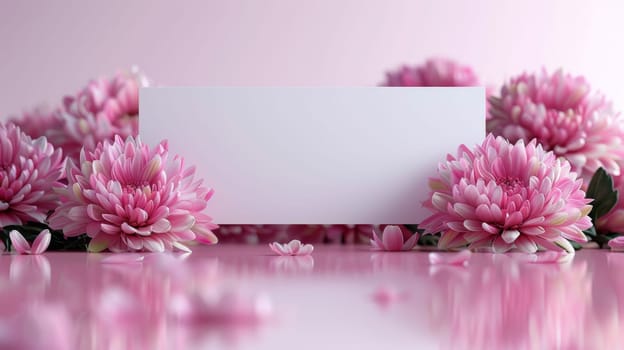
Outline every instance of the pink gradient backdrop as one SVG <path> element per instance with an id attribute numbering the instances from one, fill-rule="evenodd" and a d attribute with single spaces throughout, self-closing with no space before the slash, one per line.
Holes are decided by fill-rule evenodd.
<path id="1" fill-rule="evenodd" d="M 604 91 L 621 107 L 624 95 L 624 51 L 621 44 L 621 16 L 624 6 L 615 2 L 566 0 L 548 1 L 502 1 L 488 0 L 466 1 L 402 1 L 324 0 L 308 1 L 274 0 L 184 1 L 176 3 L 161 1 L 106 1 L 102 2 L 3 0 L 0 5 L 0 115 L 17 112 L 40 101 L 54 102 L 63 94 L 75 91 L 91 77 L 109 73 L 136 63 L 155 80 L 166 85 L 373 85 L 382 80 L 384 71 L 402 63 L 419 62 L 432 55 L 453 57 L 473 66 L 486 82 L 498 84 L 503 79 L 524 69 L 554 68 L 562 66 L 573 72 L 585 74 L 596 87 Z"/>

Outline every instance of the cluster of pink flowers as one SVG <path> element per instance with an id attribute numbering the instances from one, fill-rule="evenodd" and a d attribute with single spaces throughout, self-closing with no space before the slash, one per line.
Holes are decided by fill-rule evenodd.
<path id="1" fill-rule="evenodd" d="M 213 192 L 194 178 L 194 168 L 185 168 L 181 157 L 170 158 L 164 142 L 152 149 L 138 140 L 138 88 L 147 85 L 147 80 L 135 70 L 130 73 L 93 81 L 74 95 L 66 96 L 60 105 L 52 109 L 37 108 L 0 127 L 0 227 L 30 223 L 47 223 L 71 237 L 87 234 L 91 239 L 90 250 L 188 250 L 185 241 L 217 242 L 216 233 L 226 242 L 251 243 L 286 242 L 294 238 L 307 243 L 372 243 L 377 250 L 411 250 L 419 239 L 404 228 L 389 227 L 385 235 L 373 234 L 373 225 L 227 225 L 219 229 L 203 212 Z M 624 191 L 621 168 L 624 164 L 624 117 L 614 111 L 605 97 L 592 91 L 584 78 L 572 76 L 560 70 L 553 73 L 523 74 L 512 79 L 489 98 L 487 129 L 491 134 L 474 150 L 462 145 L 456 157 L 451 156 L 439 166 L 438 175 L 431 183 L 431 198 L 426 204 L 434 214 L 420 225 L 429 233 L 441 233 L 438 247 L 449 249 L 462 247 L 493 249 L 497 251 L 516 249 L 533 252 L 540 248 L 573 251 L 569 241 L 584 242 L 587 238 L 582 231 L 593 226 L 588 214 L 592 207 L 583 193 L 596 169 L 603 168 L 614 177 L 618 189 Z M 446 59 L 429 59 L 422 65 L 402 67 L 387 74 L 384 86 L 475 86 L 481 83 L 471 67 Z M 624 232 L 624 201 L 620 201 L 612 211 L 595 222 L 598 232 Z M 15 233 L 14 246 L 24 252 L 39 251 L 26 245 Z M 63 174 L 64 155 L 68 160 L 67 172 Z"/>
<path id="2" fill-rule="evenodd" d="M 49 224 L 52 229 L 62 230 L 66 238 L 86 234 L 91 238 L 89 249 L 96 252 L 105 249 L 112 251 L 144 250 L 159 251 L 175 249 L 190 250 L 183 242 L 194 241 L 209 244 L 216 243 L 217 238 L 211 231 L 217 227 L 203 212 L 213 190 L 201 186 L 202 181 L 195 178 L 193 167 L 186 168 L 181 157 L 169 157 L 166 141 L 152 149 L 134 137 L 138 132 L 138 90 L 148 82 L 135 70 L 129 74 L 119 74 L 110 79 L 93 80 L 75 95 L 65 97 L 61 106 L 51 110 L 40 108 L 0 125 L 0 228 L 6 228 L 6 239 L 17 253 L 39 254 L 49 247 L 52 234 L 44 229 L 30 245 L 19 230 L 11 229 L 10 235 L 7 227 L 35 224 Z"/>
<path id="3" fill-rule="evenodd" d="M 566 74 L 561 69 L 551 74 L 544 70 L 537 74 L 522 74 L 512 78 L 501 88 L 499 96 L 490 96 L 490 118 L 487 123 L 487 129 L 494 134 L 502 136 L 513 142 L 520 140 L 527 142 L 534 139 L 547 150 L 569 161 L 573 170 L 583 179 L 585 188 L 594 174 L 599 168 L 603 168 L 613 177 L 616 188 L 621 194 L 624 189 L 623 173 L 624 161 L 624 116 L 613 110 L 611 103 L 602 94 L 592 91 L 588 83 L 583 77 Z M 594 222 L 596 230 L 599 234 L 624 233 L 624 200 L 619 200 L 611 211 Z M 619 246 L 615 241 L 611 246 Z"/>

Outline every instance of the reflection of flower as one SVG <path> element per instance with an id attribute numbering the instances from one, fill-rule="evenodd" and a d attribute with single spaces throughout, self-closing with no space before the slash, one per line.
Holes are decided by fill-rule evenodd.
<path id="1" fill-rule="evenodd" d="M 447 161 L 440 164 L 438 171 L 439 177 L 430 180 L 431 198 L 425 205 L 435 212 L 420 225 L 429 233 L 442 232 L 438 245 L 442 248 L 453 248 L 470 244 L 469 248 L 491 247 L 500 252 L 515 248 L 528 252 L 534 252 L 540 247 L 551 250 L 574 251 L 568 239 L 580 242 L 588 240 L 582 231 L 592 226 L 588 213 L 592 209 L 581 188 L 582 184 L 570 170 L 570 164 L 564 159 L 557 159 L 552 152 L 545 152 L 534 140 L 527 145 L 521 140 L 514 145 L 501 137 L 496 138 L 490 134 L 483 143 L 472 150 L 463 145 L 459 148 L 457 157 L 449 156 Z"/>
<path id="2" fill-rule="evenodd" d="M 41 297 L 52 282 L 51 277 L 51 266 L 49 260 L 43 255 L 12 255 L 9 270 L 9 279 L 12 284 L 24 284 L 28 285 L 28 289 L 22 296 L 26 295 L 34 297 Z"/>
<path id="3" fill-rule="evenodd" d="M 387 80 L 382 84 L 386 86 L 474 86 L 479 85 L 478 79 L 472 68 L 447 59 L 429 59 L 423 65 L 417 66 L 403 66 L 396 70 L 387 73 Z"/>
<path id="4" fill-rule="evenodd" d="M 383 233 L 380 233 L 374 230 L 373 236 L 370 240 L 371 245 L 374 250 L 397 251 L 405 250 L 403 251 L 411 250 L 415 247 L 419 238 L 419 233 L 412 234 L 406 229 L 396 225 L 389 225 L 384 228 Z"/>
<path id="5" fill-rule="evenodd" d="M 391 285 L 383 285 L 375 289 L 371 296 L 373 301 L 382 308 L 387 308 L 393 304 L 404 301 L 408 298 L 409 294 L 405 291 L 399 290 Z"/>
<path id="6" fill-rule="evenodd" d="M 105 78 L 93 80 L 75 95 L 65 97 L 62 106 L 49 113 L 40 109 L 26 114 L 21 118 L 13 119 L 16 123 L 25 127 L 25 131 L 31 133 L 31 136 L 46 136 L 51 144 L 63 149 L 65 154 L 77 162 L 82 146 L 90 150 L 94 149 L 98 143 L 107 140 L 112 140 L 115 135 L 119 135 L 125 138 L 129 136 L 136 136 L 138 132 L 138 93 L 139 87 L 148 85 L 146 79 L 135 70 L 129 74 L 119 74 L 109 79 Z"/>
<path id="7" fill-rule="evenodd" d="M 247 336 L 261 330 L 265 323 L 271 320 L 273 303 L 260 292 L 252 290 L 248 286 L 226 285 L 217 258 L 199 254 L 202 259 L 182 260 L 179 254 L 170 253 L 156 254 L 143 254 L 131 253 L 113 263 L 106 257 L 116 257 L 121 254 L 99 255 L 54 254 L 4 256 L 6 262 L 10 261 L 10 267 L 0 269 L 0 349 L 136 349 L 207 348 L 203 342 L 215 343 L 240 342 Z M 145 257 L 142 262 L 127 263 L 131 258 Z M 228 348 L 224 345 L 217 348 Z"/>
<path id="8" fill-rule="evenodd" d="M 546 251 L 533 254 L 521 254 L 514 256 L 517 260 L 528 263 L 543 264 L 564 264 L 568 263 L 572 261 L 576 253 L 571 253 L 559 251 Z"/>
<path id="9" fill-rule="evenodd" d="M 286 256 L 301 256 L 310 255 L 315 248 L 310 244 L 303 244 L 298 240 L 291 240 L 289 243 L 281 244 L 277 242 L 270 243 L 269 246 L 273 252 L 279 255 Z"/>
<path id="10" fill-rule="evenodd" d="M 49 230 L 45 229 L 39 233 L 34 241 L 31 246 L 28 242 L 18 230 L 12 230 L 9 234 L 10 239 L 12 245 L 16 252 L 20 254 L 35 254 L 33 255 L 41 254 L 46 251 L 49 246 L 51 239 L 51 234 Z"/>
<path id="11" fill-rule="evenodd" d="M 59 304 L 43 303 L 38 304 L 22 305 L 16 308 L 14 307 L 7 311 L 4 307 L 0 314 L 0 348 L 5 349 L 39 349 L 62 350 L 76 348 L 75 339 L 76 334 L 73 331 L 72 323 L 66 308 Z M 14 300 L 15 303 L 19 304 L 18 300 Z"/>
<path id="12" fill-rule="evenodd" d="M 314 258 L 310 255 L 306 255 L 304 256 L 278 256 L 273 258 L 270 263 L 271 269 L 273 272 L 295 273 L 312 272 L 314 268 Z"/>
<path id="13" fill-rule="evenodd" d="M 62 194 L 65 200 L 50 218 L 50 224 L 53 228 L 62 229 L 66 236 L 76 236 L 86 232 L 92 239 L 88 249 L 92 251 L 109 250 L 117 252 L 131 250 L 163 251 L 175 248 L 189 250 L 180 242 L 194 240 L 206 243 L 216 243 L 216 236 L 210 231 L 217 226 L 203 212 L 212 194 L 212 190 L 201 186 L 202 181 L 194 179 L 195 168 L 185 168 L 182 157 L 169 158 L 167 142 L 163 142 L 152 150 L 138 139 L 129 138 L 125 141 L 117 136 L 114 143 L 104 142 L 91 152 L 84 151 L 81 155 L 81 167 L 73 166 L 68 168 L 68 186 Z"/>
<path id="14" fill-rule="evenodd" d="M 61 149 L 56 149 L 43 138 L 33 140 L 13 124 L 4 125 L 0 123 L 0 227 L 25 224 L 30 221 L 43 222 L 46 218 L 49 211 L 55 209 L 59 203 L 58 197 L 54 192 L 55 188 L 63 186 L 59 181 L 62 176 L 63 164 Z"/>
<path id="15" fill-rule="evenodd" d="M 263 296 L 247 296 L 237 291 L 204 291 L 200 293 L 192 293 L 186 296 L 179 296 L 180 299 L 174 299 L 172 308 L 175 315 L 184 321 L 199 324 L 213 324 L 219 326 L 251 325 L 259 323 L 269 318 L 272 313 L 272 305 L 269 299 Z"/>
<path id="16" fill-rule="evenodd" d="M 461 349 L 568 349 L 583 344 L 581 336 L 585 333 L 585 322 L 591 310 L 590 306 L 592 301 L 591 284 L 585 263 L 571 266 L 518 264 L 512 259 L 507 258 L 470 275 L 468 279 L 451 277 L 440 281 L 431 296 L 431 316 L 437 326 L 446 328 L 449 336 L 440 338 L 448 342 L 444 348 Z"/>
<path id="17" fill-rule="evenodd" d="M 455 253 L 444 253 L 432 252 L 428 254 L 430 264 L 435 265 L 447 265 L 466 266 L 472 254 L 469 250 L 462 250 L 461 252 Z"/>
<path id="18" fill-rule="evenodd" d="M 612 175 L 619 176 L 621 172 L 620 168 L 624 159 L 624 119 L 612 110 L 611 106 L 602 95 L 590 92 L 590 87 L 583 77 L 576 77 L 566 74 L 560 70 L 551 75 L 545 71 L 537 75 L 523 74 L 510 80 L 500 91 L 500 96 L 490 98 L 490 113 L 492 117 L 487 124 L 489 132 L 503 136 L 513 142 L 520 140 L 527 142 L 534 138 L 547 150 L 568 159 L 572 166 L 572 170 L 578 173 L 587 183 L 598 167 L 603 167 Z"/>

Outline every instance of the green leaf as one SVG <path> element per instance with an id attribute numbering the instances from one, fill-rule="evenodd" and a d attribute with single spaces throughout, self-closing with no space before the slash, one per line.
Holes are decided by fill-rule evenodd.
<path id="1" fill-rule="evenodd" d="M 592 205 L 593 207 L 589 215 L 594 222 L 599 218 L 608 213 L 616 203 L 618 199 L 618 191 L 614 189 L 612 177 L 602 168 L 599 168 L 593 176 L 590 183 L 585 197 L 593 199 Z"/>
<path id="2" fill-rule="evenodd" d="M 426 234 L 428 235 L 423 235 L 419 238 L 418 245 L 423 246 L 437 246 L 439 238 L 440 238 L 439 234 Z"/>
<path id="3" fill-rule="evenodd" d="M 420 234 L 424 233 L 424 229 L 422 229 L 418 228 L 418 225 L 414 224 L 404 224 L 403 226 L 407 228 L 407 229 L 413 233 L 420 233 Z"/>
<path id="4" fill-rule="evenodd" d="M 591 237 L 595 237 L 597 234 L 597 233 L 594 226 L 593 226 L 588 229 L 582 232 L 586 235 Z"/>

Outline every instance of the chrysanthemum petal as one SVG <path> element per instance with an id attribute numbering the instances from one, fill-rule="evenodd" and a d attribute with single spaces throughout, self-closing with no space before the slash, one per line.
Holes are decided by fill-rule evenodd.
<path id="1" fill-rule="evenodd" d="M 403 245 L 402 250 L 412 250 L 417 244 L 420 237 L 421 236 L 417 233 L 414 233 L 411 237 L 407 239 Z"/>
<path id="2" fill-rule="evenodd" d="M 520 250 L 527 253 L 534 253 L 536 252 L 538 248 L 536 244 L 530 237 L 523 235 L 522 235 L 514 242 L 515 246 Z"/>
<path id="3" fill-rule="evenodd" d="M 395 225 L 389 225 L 384 228 L 382 235 L 382 239 L 385 250 L 394 251 L 398 251 L 402 249 L 404 241 L 403 237 L 403 233 L 399 227 Z"/>
<path id="4" fill-rule="evenodd" d="M 50 244 L 51 240 L 51 234 L 49 230 L 45 229 L 38 234 L 32 245 L 31 252 L 33 254 L 41 254 L 47 250 Z"/>
<path id="5" fill-rule="evenodd" d="M 520 238 L 520 232 L 517 230 L 505 230 L 501 235 L 502 239 L 507 243 L 510 244 L 514 242 L 519 236 Z"/>
<path id="6" fill-rule="evenodd" d="M 9 239 L 10 237 L 12 247 L 20 254 L 29 254 L 31 250 L 30 244 L 26 240 L 21 233 L 16 230 L 12 230 L 9 234 Z"/>

